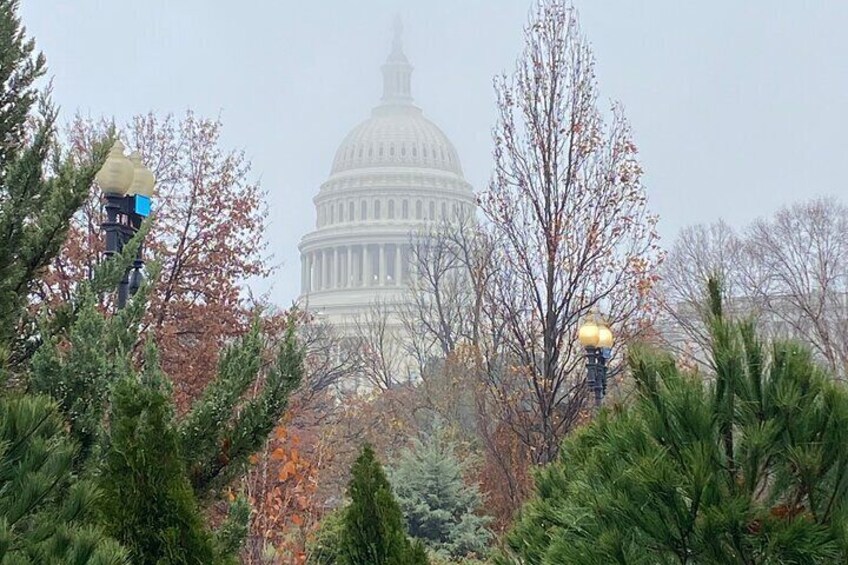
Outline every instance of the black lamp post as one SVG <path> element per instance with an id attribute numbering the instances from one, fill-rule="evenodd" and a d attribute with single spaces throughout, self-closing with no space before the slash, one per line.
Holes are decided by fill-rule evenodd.
<path id="1" fill-rule="evenodd" d="M 122 252 L 124 246 L 138 231 L 144 218 L 149 215 L 151 207 L 151 198 L 155 181 L 154 175 L 142 164 L 139 152 L 133 152 L 128 158 L 124 154 L 124 146 L 118 139 L 111 149 L 105 163 L 95 178 L 104 194 L 105 221 L 101 224 L 105 233 L 106 259 Z M 122 309 L 128 300 L 139 288 L 143 279 L 142 269 L 144 264 L 142 250 L 140 245 L 132 266 L 125 271 L 118 287 L 117 308 Z"/>
<path id="2" fill-rule="evenodd" d="M 599 407 L 606 392 L 608 372 L 608 362 L 611 356 L 611 350 L 613 343 L 613 335 L 609 328 L 598 320 L 593 314 L 578 330 L 578 339 L 585 349 L 587 364 L 587 382 L 593 394 L 595 407 Z"/>

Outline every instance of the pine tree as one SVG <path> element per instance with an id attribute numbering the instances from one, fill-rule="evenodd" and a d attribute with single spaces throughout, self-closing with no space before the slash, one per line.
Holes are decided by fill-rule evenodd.
<path id="1" fill-rule="evenodd" d="M 421 548 L 413 546 L 407 539 L 401 512 L 393 496 L 390 484 L 370 445 L 365 445 L 352 468 L 352 476 L 348 489 L 350 502 L 344 513 L 343 528 L 340 543 L 340 563 L 347 565 L 409 565 L 428 562 Z"/>
<path id="2" fill-rule="evenodd" d="M 845 563 L 848 552 L 848 392 L 816 366 L 809 351 L 795 343 L 777 342 L 767 348 L 758 341 L 751 323 L 733 323 L 723 316 L 718 285 L 711 281 L 713 376 L 679 369 L 669 355 L 645 349 L 632 350 L 629 362 L 638 391 L 634 404 L 608 412 L 564 443 L 561 457 L 537 476 L 537 495 L 524 509 L 521 518 L 508 538 L 508 546 L 521 563 Z"/>
<path id="3" fill-rule="evenodd" d="M 56 114 L 46 93 L 40 92 L 35 84 L 46 71 L 45 57 L 36 51 L 34 41 L 27 38 L 17 13 L 19 0 L 0 0 L 0 371 L 17 370 L 28 358 L 35 344 L 34 325 L 26 317 L 26 301 L 37 276 L 59 252 L 72 216 L 85 200 L 96 173 L 105 157 L 105 144 L 98 144 L 90 161 L 78 163 L 58 155 L 54 142 Z"/>
<path id="4" fill-rule="evenodd" d="M 463 466 L 455 456 L 453 446 L 434 435 L 425 442 L 416 442 L 414 448 L 405 450 L 389 474 L 398 503 L 404 515 L 410 536 L 423 541 L 428 547 L 439 555 L 452 558 L 481 557 L 487 553 L 487 546 L 493 535 L 485 528 L 490 519 L 476 514 L 482 503 L 479 487 L 465 483 Z"/>
<path id="5" fill-rule="evenodd" d="M 0 397 L 0 517 L 0 563 L 41 565 L 50 563 L 77 564 L 125 564 L 126 552 L 96 525 L 98 517 L 94 511 L 99 494 L 90 481 L 75 480 L 71 470 L 75 447 L 64 432 L 64 422 L 55 406 L 48 398 L 25 395 Z"/>

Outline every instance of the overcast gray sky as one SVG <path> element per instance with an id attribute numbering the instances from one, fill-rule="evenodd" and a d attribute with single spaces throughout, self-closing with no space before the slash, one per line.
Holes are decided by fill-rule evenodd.
<path id="1" fill-rule="evenodd" d="M 22 0 L 22 18 L 48 59 L 57 99 L 67 120 L 77 109 L 85 114 L 113 116 L 119 121 L 149 110 L 180 113 L 189 108 L 205 115 L 222 115 L 225 145 L 245 150 L 270 198 L 271 220 L 268 235 L 275 261 L 283 265 L 272 281 L 258 287 L 283 307 L 296 298 L 300 279 L 296 243 L 315 223 L 311 199 L 327 175 L 336 148 L 348 130 L 366 117 L 382 92 L 379 67 L 389 51 L 393 14 L 403 16 L 405 51 L 414 66 L 413 91 L 418 106 L 446 132 L 458 150 L 468 180 L 479 190 L 485 186 L 491 170 L 491 129 L 494 121 L 492 75 L 511 69 L 519 51 L 530 0 L 240 0 Z M 595 48 L 602 96 L 623 102 L 639 145 L 652 209 L 661 215 L 661 232 L 667 245 L 683 226 L 723 218 L 738 227 L 783 205 L 815 195 L 832 195 L 848 201 L 848 133 L 848 1 L 711 1 L 713 2 L 577 0 L 583 28 Z"/>

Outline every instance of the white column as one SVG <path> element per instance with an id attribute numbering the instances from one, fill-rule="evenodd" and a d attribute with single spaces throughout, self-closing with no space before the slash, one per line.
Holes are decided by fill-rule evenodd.
<path id="1" fill-rule="evenodd" d="M 402 282 L 402 278 L 401 253 L 401 245 L 397 243 L 394 247 L 395 252 L 394 271 L 394 281 L 396 286 L 401 286 Z"/>
<path id="2" fill-rule="evenodd" d="M 379 263 L 378 268 L 379 272 L 378 276 L 379 278 L 378 282 L 379 286 L 384 286 L 386 279 L 387 270 L 386 269 L 386 261 L 385 244 L 379 244 Z"/>
<path id="3" fill-rule="evenodd" d="M 368 248 L 367 244 L 362 244 L 362 286 L 369 286 L 371 281 L 370 280 L 370 264 L 368 260 Z"/>
<path id="4" fill-rule="evenodd" d="M 310 252 L 308 256 L 308 279 L 307 283 L 309 292 L 314 291 L 315 269 L 315 261 L 314 252 Z"/>
<path id="5" fill-rule="evenodd" d="M 301 294 L 305 294 L 307 292 L 306 283 L 306 268 L 307 262 L 305 254 L 301 254 Z"/>
<path id="6" fill-rule="evenodd" d="M 345 284 L 344 286 L 348 287 L 352 286 L 353 274 L 352 249 L 352 245 L 347 245 L 347 259 L 345 272 L 346 278 Z"/>
<path id="7" fill-rule="evenodd" d="M 332 277 L 331 288 L 339 288 L 339 282 L 340 278 L 339 273 L 339 260 L 338 248 L 334 247 L 332 251 Z"/>
<path id="8" fill-rule="evenodd" d="M 342 268 L 342 255 L 341 248 L 337 247 L 335 250 L 336 262 L 336 279 L 335 288 L 342 288 L 344 285 L 344 274 Z"/>
<path id="9" fill-rule="evenodd" d="M 330 271 L 329 266 L 329 255 L 326 249 L 321 250 L 322 262 L 322 289 L 327 289 L 329 286 Z"/>

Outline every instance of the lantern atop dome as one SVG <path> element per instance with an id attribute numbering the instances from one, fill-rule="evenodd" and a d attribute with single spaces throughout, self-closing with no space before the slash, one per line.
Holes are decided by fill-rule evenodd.
<path id="1" fill-rule="evenodd" d="M 402 38 L 403 27 L 400 17 L 396 16 L 394 23 L 394 34 L 392 42 L 392 49 L 385 63 L 382 67 L 383 77 L 383 87 L 382 105 L 411 105 L 413 100 L 411 93 L 411 74 L 414 68 L 409 62 L 403 51 Z"/>

